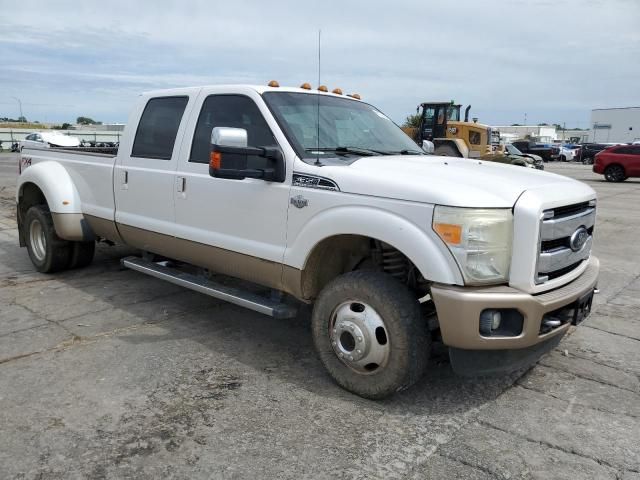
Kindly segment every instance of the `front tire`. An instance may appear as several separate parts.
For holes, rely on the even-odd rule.
[[[434,155],[439,156],[457,157],[461,157],[461,156],[457,150],[450,145],[440,145],[435,148]]]
[[[48,208],[44,205],[37,205],[32,207],[27,211],[24,221],[28,253],[33,264],[39,272],[46,273],[51,273],[67,269],[69,264],[71,251],[69,242],[59,238],[56,233],[52,218]]]
[[[624,168],[620,165],[610,165],[605,169],[604,174],[606,180],[610,182],[620,182],[624,181],[627,177],[625,173]]]
[[[315,304],[312,316],[312,328],[314,343],[320,359],[331,376],[343,388],[364,398],[377,399],[387,397],[414,384],[425,372],[430,349],[430,339],[426,320],[422,317],[418,300],[408,289],[391,276],[378,271],[360,270],[341,275],[328,284],[320,293]]]

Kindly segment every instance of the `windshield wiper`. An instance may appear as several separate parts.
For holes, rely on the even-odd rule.
[[[343,146],[338,146],[336,147],[307,148],[306,147],[305,151],[310,152],[316,151],[323,152],[327,151],[332,152],[339,154],[352,154],[365,156],[384,155],[390,155],[391,153],[383,151],[359,147]]]

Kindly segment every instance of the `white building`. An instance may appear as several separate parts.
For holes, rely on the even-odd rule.
[[[590,140],[594,142],[611,143],[629,143],[640,140],[640,107],[627,107],[624,108],[593,109],[591,113],[591,120],[592,132]]]
[[[555,126],[544,126],[522,125],[518,126],[492,126],[491,128],[500,132],[501,138],[507,141],[524,138],[527,136],[534,138],[538,141],[546,143],[551,143],[558,138]]]

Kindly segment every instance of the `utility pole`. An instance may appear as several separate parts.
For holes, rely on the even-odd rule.
[[[20,117],[23,118],[24,118],[22,108],[21,100],[17,97],[13,96],[12,98],[16,100],[17,101],[19,105]]]

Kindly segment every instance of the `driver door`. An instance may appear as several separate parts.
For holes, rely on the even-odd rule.
[[[282,263],[286,239],[286,226],[290,184],[289,179],[283,183],[247,178],[241,180],[210,177],[209,166],[212,128],[217,127],[230,127],[246,129],[249,147],[278,146],[272,131],[255,101],[245,94],[208,94],[204,90],[195,106],[200,115],[194,116],[187,130],[193,133],[187,135],[181,153],[175,180],[175,234],[184,247],[206,261],[206,266],[212,270],[270,286],[278,287],[281,279]],[[264,168],[266,159],[250,155],[247,160],[247,168]]]

